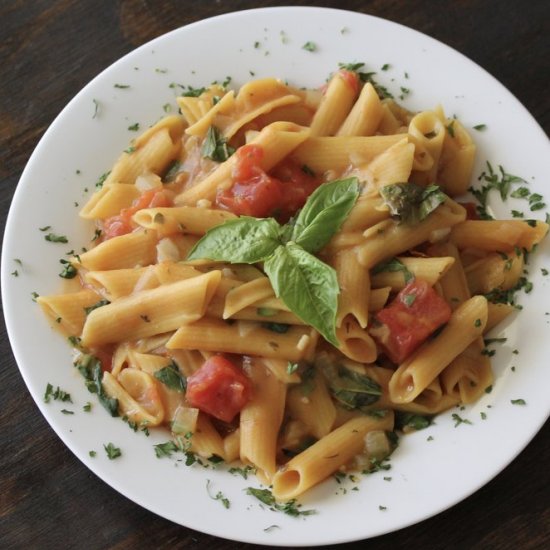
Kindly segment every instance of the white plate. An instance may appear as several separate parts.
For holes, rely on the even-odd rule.
[[[75,203],[84,204],[100,174],[106,171],[135,134],[126,128],[137,121],[144,129],[163,115],[163,104],[175,105],[171,82],[199,86],[231,76],[237,86],[255,76],[276,76],[298,85],[319,86],[339,62],[366,61],[368,69],[377,71],[377,79],[399,95],[400,85],[412,90],[403,103],[410,109],[432,108],[441,102],[449,114],[456,114],[468,128],[483,123],[487,131],[472,132],[480,148],[475,174],[480,172],[485,160],[504,164],[507,171],[527,178],[532,189],[541,192],[549,171],[550,146],[545,135],[523,106],[497,81],[459,53],[422,34],[379,18],[343,11],[298,7],[254,10],[230,14],[192,24],[161,37],[137,49],[100,74],[73,99],[47,131],[27,165],[16,192],[7,223],[2,260],[3,299],[9,335],[20,370],[40,410],[67,446],[95,473],[122,494],[159,515],[199,531],[235,540],[276,545],[319,545],[367,538],[396,530],[429,517],[457,503],[489,481],[524,448],[549,415],[548,386],[550,382],[548,331],[550,304],[549,277],[543,277],[540,267],[550,267],[548,238],[529,267],[535,287],[531,295],[523,295],[521,321],[504,329],[509,341],[500,347],[494,360],[497,379],[492,393],[459,414],[474,424],[455,427],[449,413],[438,418],[435,426],[404,438],[392,459],[392,471],[364,477],[357,491],[346,491],[332,479],[303,497],[304,508],[315,508],[318,514],[298,519],[268,510],[242,490],[249,485],[259,486],[255,479],[244,480],[219,471],[175,464],[173,460],[155,458],[152,445],[168,438],[132,433],[122,421],[110,417],[87,391],[72,365],[68,346],[58,334],[51,330],[31,297],[31,292],[54,293],[60,288],[58,260],[70,249],[86,246],[91,234],[90,227],[78,219]],[[47,382],[71,392],[73,416],[61,414],[64,404],[42,402]],[[38,228],[47,225],[71,238],[68,245],[48,243]],[[102,446],[110,441],[122,449],[123,457],[109,461]],[[220,490],[232,503],[228,510],[207,495],[207,479],[213,496]],[[95,402],[92,414],[81,411],[87,401]],[[308,40],[318,47],[313,53],[302,48]],[[527,406],[511,405],[511,399],[525,398]],[[509,215],[511,204],[496,210],[502,216]],[[115,84],[131,85],[128,89],[115,88]],[[392,66],[386,71],[379,70],[386,62]],[[95,459],[89,456],[90,449],[98,451]],[[20,277],[9,275],[17,268]]]

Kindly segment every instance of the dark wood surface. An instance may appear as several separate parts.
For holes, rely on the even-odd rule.
[[[18,179],[38,140],[66,103],[95,75],[135,47],[174,28],[211,16],[252,7],[281,5],[285,2],[140,0],[99,1],[87,0],[0,0],[0,170],[1,177],[0,212],[3,226]],[[192,531],[158,517],[124,498],[92,474],[71,454],[41,416],[25,386],[14,361],[2,321],[0,387],[0,548],[133,548],[171,548],[246,549],[254,545],[234,543]],[[550,2],[543,0],[520,2],[513,0],[407,1],[377,0],[306,2],[300,4],[343,8],[374,15],[396,21],[435,37],[473,59],[508,87],[538,120],[548,135],[550,128]],[[343,547],[382,550],[401,548],[529,549],[550,548],[549,465],[550,461],[549,422],[517,459],[489,484],[458,505],[422,523],[366,542],[351,543]],[[455,475],[469,476],[466,470]]]

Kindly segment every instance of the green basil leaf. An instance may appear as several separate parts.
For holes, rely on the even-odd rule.
[[[343,406],[348,409],[360,409],[378,401],[382,392],[380,385],[369,377],[365,375],[329,361],[321,361],[319,364],[328,382],[329,389],[334,398]]]
[[[207,131],[201,150],[202,156],[209,158],[217,162],[224,162],[235,152],[234,148],[228,145],[226,140],[215,126],[210,126]]]
[[[295,220],[290,240],[295,242],[311,253],[315,253],[325,246],[339,229],[351,209],[354,205],[359,195],[359,184],[357,178],[353,177],[347,179],[337,180],[323,184],[313,192]]]
[[[272,218],[259,219],[243,216],[236,219],[230,220],[209,230],[195,245],[188,255],[187,260],[206,259],[236,263],[245,263],[250,264],[262,261],[271,256],[280,244],[281,229],[278,223]]]
[[[154,373],[154,377],[169,388],[179,392],[185,392],[187,385],[187,380],[181,373],[177,365],[173,361],[165,367],[160,369]]]
[[[306,323],[318,330],[325,339],[335,346],[339,346],[335,331],[335,322],[339,289],[335,270],[318,259],[296,244],[291,242],[283,246],[279,246],[264,264],[264,269],[270,280],[275,292],[291,310]]]
[[[380,193],[386,204],[389,208],[392,215],[398,218],[402,222],[411,225],[415,225],[423,220],[440,205],[445,201],[446,196],[437,185],[431,185],[427,187],[423,187],[412,183],[397,183],[381,187]]]

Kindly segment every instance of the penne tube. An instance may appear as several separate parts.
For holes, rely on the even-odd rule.
[[[259,301],[270,297],[274,297],[274,292],[268,277],[253,280],[231,290],[227,294],[225,298],[225,305],[222,317],[225,319],[232,317],[236,313]]]
[[[450,238],[453,243],[460,249],[474,248],[489,251],[496,251],[509,250],[516,247],[530,251],[548,233],[549,225],[540,221],[530,222],[518,220],[466,220],[453,228]]]
[[[355,361],[363,363],[373,363],[376,359],[378,354],[376,344],[366,329],[360,326],[355,317],[348,315],[342,321],[341,326],[336,328],[336,335],[340,344],[339,349],[345,356]]]
[[[383,112],[380,100],[376,91],[371,83],[367,82],[363,87],[360,94],[346,118],[336,133],[336,135],[343,136],[350,136],[354,135],[361,136],[367,136],[374,135],[381,121]]]
[[[273,494],[277,499],[286,500],[297,497],[313,486],[317,484],[346,464],[364,449],[365,445],[364,438],[368,432],[376,430],[391,430],[393,426],[393,414],[388,414],[382,418],[377,418],[370,416],[363,416],[350,420],[293,458],[274,475],[272,480]]]
[[[128,420],[140,426],[150,427],[159,425],[164,420],[164,411],[155,381],[150,375],[136,369],[126,368],[120,372],[117,379],[108,371],[103,372],[102,385],[107,394],[118,401],[118,408]]]
[[[278,434],[284,415],[286,395],[286,385],[279,380],[268,368],[263,365],[259,358],[251,362],[246,369],[254,388],[251,400],[247,403],[241,412],[239,425],[240,435],[240,457],[243,462],[254,464],[261,474],[269,480],[276,470],[276,451]]]
[[[336,326],[340,327],[344,319],[349,316],[355,319],[361,328],[365,328],[368,323],[369,310],[368,310],[370,290],[370,280],[369,271],[358,263],[357,256],[354,249],[346,249],[337,254],[333,262],[333,266],[336,271],[340,290],[336,320]]]
[[[301,165],[306,165],[317,174],[322,174],[330,170],[340,174],[352,164],[358,166],[370,161],[390,147],[403,139],[404,135],[391,135],[389,136],[347,136],[325,137],[311,137],[303,142],[293,151],[291,156]]]
[[[405,267],[408,272],[412,273],[415,278],[421,279],[426,281],[432,286],[442,278],[451,268],[456,260],[452,256],[427,258],[425,257],[396,257]],[[408,282],[403,271],[383,271],[372,275],[371,280],[372,287],[380,288],[390,286],[391,290],[396,292],[404,288]]]
[[[358,88],[358,78],[355,74],[348,71],[338,71],[333,75],[328,83],[326,90],[316,111],[310,126],[312,136],[327,136],[334,135],[347,117],[357,96]]]
[[[86,283],[103,292],[110,301],[129,295],[138,287],[140,289],[153,288],[159,285],[159,281],[155,274],[156,268],[153,266],[144,267],[95,271],[90,271],[84,274],[83,278]]]
[[[427,185],[435,182],[439,161],[447,131],[443,123],[434,111],[424,111],[414,116],[410,122],[408,131],[410,135],[415,138],[415,143],[421,147],[433,161],[428,169],[421,169],[417,168],[412,172],[411,181],[423,185]]]
[[[36,301],[40,306],[44,313],[67,335],[72,336],[81,334],[86,318],[86,308],[90,308],[99,302],[102,298],[101,294],[89,289],[84,289],[77,292],[72,293],[41,296],[37,297]]]
[[[181,326],[167,343],[167,349],[197,349],[257,356],[292,361],[299,361],[310,356],[317,339],[317,333],[308,327],[304,326],[292,326],[284,333],[275,332],[264,327],[259,323],[239,321],[230,324],[218,319],[205,318],[198,321]]]
[[[364,232],[364,242],[358,248],[358,258],[360,263],[370,269],[382,261],[398,255],[415,247],[428,240],[434,231],[452,227],[465,219],[466,213],[462,206],[448,198],[445,203],[441,205],[423,220],[414,226],[408,226],[392,220],[386,220],[371,227]]]
[[[404,362],[397,369],[391,379],[389,385],[390,397],[394,403],[408,403],[414,400],[421,392],[425,390],[447,365],[476,339],[481,336],[487,321],[487,300],[481,296],[475,296],[462,304],[453,312],[449,321],[440,334],[432,340],[425,343]]]
[[[191,451],[204,458],[208,458],[214,455],[225,459],[225,452],[223,439],[213,425],[209,417],[199,413],[195,430],[190,440],[191,442]]]
[[[195,321],[203,316],[221,278],[221,272],[214,271],[200,276],[136,293],[94,310],[87,317],[82,333],[82,345],[87,346],[95,346],[125,340],[133,340],[175,330],[183,324]]]
[[[488,319],[486,327],[486,332],[488,332],[494,328],[507,317],[512,313],[517,311],[517,308],[512,305],[503,303],[493,303],[489,301],[488,304]]]
[[[328,434],[332,430],[336,417],[336,408],[327,388],[325,380],[322,376],[315,376],[311,391],[304,395],[304,389],[300,386],[296,386],[289,390],[287,398],[287,409],[290,417],[303,423],[307,428],[309,433],[317,439],[320,439]]]
[[[104,219],[119,214],[122,209],[130,207],[134,201],[140,196],[140,192],[135,185],[129,185],[126,183],[115,183],[102,184],[104,185],[93,194],[79,213],[80,217],[87,219]]]
[[[81,266],[90,271],[97,271],[130,268],[152,264],[156,258],[156,249],[157,237],[155,232],[146,230],[131,233],[115,237],[103,242],[90,250],[78,256],[76,259]]]
[[[481,259],[471,264],[465,268],[465,274],[468,286],[472,294],[486,294],[496,289],[501,290],[507,290],[515,286],[523,274],[524,262],[523,253],[517,254],[513,252],[492,253]]]
[[[175,233],[183,233],[202,236],[210,229],[231,219],[236,219],[235,215],[228,211],[194,207],[188,206],[182,206],[178,207],[165,207],[147,208],[137,211],[132,218],[136,224],[146,229],[155,230],[159,236],[169,235]]]

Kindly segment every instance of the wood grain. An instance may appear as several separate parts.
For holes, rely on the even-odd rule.
[[[185,24],[222,13],[254,7],[285,5],[289,2],[235,1],[202,2],[167,0],[123,0],[113,2],[66,0],[4,1],[0,3],[0,177],[1,181],[0,210],[4,226],[11,199],[24,165],[44,131],[67,102],[96,74],[138,45]],[[192,531],[158,517],[121,496],[88,471],[61,442],[42,417],[25,386],[14,361],[2,321],[0,384],[0,544],[1,548],[126,549],[164,548],[253,549],[254,545],[234,543]],[[550,130],[550,97],[548,93],[550,48],[549,33],[550,3],[544,0],[525,2],[501,0],[422,1],[374,0],[306,2],[300,4],[342,8],[387,18],[428,34],[461,51],[496,77],[520,99],[548,134]],[[463,502],[427,521],[369,541],[346,544],[341,548],[393,549],[397,548],[462,549],[541,549],[550,547],[550,509],[548,495],[548,464],[550,460],[550,428],[547,424],[517,459],[491,482]]]

